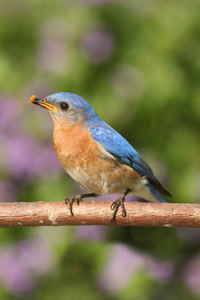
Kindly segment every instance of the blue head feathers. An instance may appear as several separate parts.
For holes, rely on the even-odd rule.
[[[55,120],[61,121],[66,119],[71,126],[79,123],[83,125],[83,130],[89,129],[90,131],[91,138],[104,147],[105,150],[112,155],[113,159],[118,160],[122,164],[126,164],[135,170],[142,177],[147,178],[149,186],[152,192],[154,189],[168,196],[172,196],[168,191],[164,189],[153,173],[151,169],[134,148],[117,132],[100,118],[88,102],[83,98],[75,94],[62,92],[50,95],[43,99],[32,97],[30,102],[37,104],[47,109]],[[156,191],[155,195],[161,202],[162,200],[161,196],[160,199]]]

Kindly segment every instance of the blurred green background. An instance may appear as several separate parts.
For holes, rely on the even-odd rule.
[[[150,165],[159,179],[175,196],[168,201],[188,203],[198,203],[200,196],[200,85],[200,24],[199,20],[200,2],[195,0],[187,1],[136,0],[112,1],[106,0],[44,1],[40,0],[16,1],[0,0],[0,197],[1,201],[62,201],[65,197],[74,195],[80,189],[62,169],[53,150],[52,141],[52,121],[49,115],[43,110],[28,104],[29,98],[34,94],[38,97],[43,97],[56,92],[71,92],[86,98],[102,118],[124,136],[140,153]],[[84,226],[80,227],[0,229],[0,299],[84,299],[127,299],[141,300],[172,299],[200,299],[200,229],[142,228],[138,227],[113,227]],[[111,196],[102,199],[113,200]]]

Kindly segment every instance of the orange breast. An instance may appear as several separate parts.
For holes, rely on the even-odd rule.
[[[62,165],[72,178],[78,182],[81,186],[90,191],[100,194],[107,194],[124,192],[129,188],[136,184],[140,180],[140,176],[132,168],[118,162],[112,155],[106,154],[106,151],[103,152],[100,145],[91,138],[90,131],[86,129],[84,131],[81,124],[69,126],[65,120],[65,123],[54,122],[54,133],[53,142],[55,151]]]
[[[68,171],[68,168],[70,168],[86,164],[90,161],[94,160],[94,156],[99,156],[100,152],[99,148],[96,142],[92,140],[89,130],[83,130],[83,125],[80,124],[72,126],[68,125],[67,121],[65,121],[61,124],[57,122],[54,122],[54,129],[53,142],[55,151],[60,161],[64,168]]]

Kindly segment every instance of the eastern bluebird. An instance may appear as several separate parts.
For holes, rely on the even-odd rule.
[[[126,211],[124,205],[126,194],[135,195],[151,202],[166,202],[160,195],[159,192],[167,196],[172,197],[171,193],[164,188],[154,175],[151,169],[135,149],[117,132],[100,118],[88,102],[83,98],[75,94],[62,92],[50,95],[43,99],[32,96],[29,102],[36,104],[48,110],[53,119],[54,123],[53,143],[55,152],[64,168],[74,180],[78,182],[83,188],[91,192],[90,194],[76,195],[70,199],[66,198],[64,202],[69,203],[69,210],[73,216],[72,206],[75,201],[78,205],[83,198],[92,197],[96,197],[102,194],[121,194],[116,201],[113,202],[110,207],[113,211],[112,222],[115,218],[118,210],[121,205],[122,217],[126,217]]]

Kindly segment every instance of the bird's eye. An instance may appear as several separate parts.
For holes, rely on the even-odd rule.
[[[63,101],[60,105],[61,109],[63,110],[67,110],[69,107],[68,103],[64,102]]]

